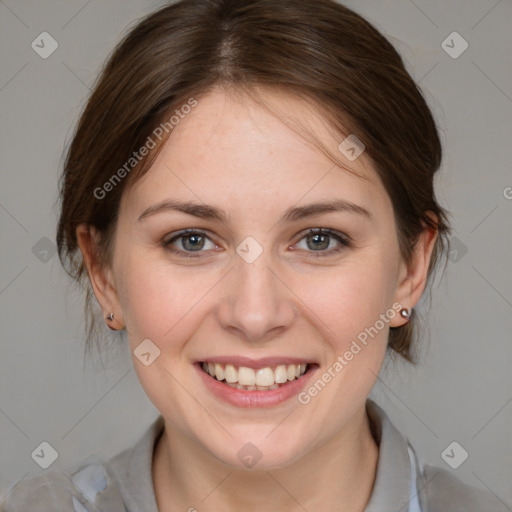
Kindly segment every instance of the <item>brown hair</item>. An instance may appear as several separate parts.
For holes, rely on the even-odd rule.
[[[77,243],[76,228],[79,223],[90,223],[100,232],[98,255],[104,264],[109,264],[120,200],[125,187],[146,173],[171,131],[169,119],[176,109],[218,85],[234,90],[250,90],[258,86],[278,87],[315,103],[339,132],[354,133],[363,143],[392,201],[402,256],[408,262],[417,238],[426,225],[437,229],[438,235],[429,270],[429,277],[446,245],[449,230],[446,211],[437,203],[433,188],[434,175],[441,163],[442,148],[434,119],[418,87],[406,70],[400,56],[388,40],[360,15],[331,0],[183,0],[164,7],[141,20],[116,47],[106,64],[83,111],[67,153],[60,185],[61,210],[57,230],[59,258],[67,272],[80,284],[84,284],[85,268]],[[412,349],[417,320],[414,315],[406,325],[391,329],[387,347],[413,363]],[[95,327],[90,283],[86,280],[87,346],[99,333]],[[143,158],[138,153],[148,142],[150,137],[155,145]],[[154,137],[157,126],[168,127],[162,137]],[[136,165],[125,166],[134,154],[138,154]],[[437,215],[437,222],[429,213]]]

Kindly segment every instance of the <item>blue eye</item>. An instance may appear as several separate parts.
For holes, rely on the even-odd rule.
[[[185,257],[199,257],[200,255],[189,254],[192,252],[205,252],[201,250],[205,247],[205,241],[209,241],[215,248],[215,246],[206,235],[205,231],[198,229],[188,229],[179,233],[169,240],[164,242],[164,247],[175,253],[184,254]],[[175,241],[181,240],[181,246],[184,250],[175,249],[170,247]]]
[[[319,253],[312,256],[316,257],[320,257],[329,256],[335,253],[338,253],[344,249],[351,246],[350,240],[346,235],[329,229],[317,228],[309,230],[307,235],[303,236],[299,241],[306,240],[306,245],[307,249],[314,248],[310,251],[307,252]],[[338,242],[338,247],[332,248],[328,250],[323,250],[329,248],[330,244],[333,239]]]
[[[341,233],[329,229],[317,228],[312,228],[298,241],[306,240],[306,252],[317,253],[311,256],[318,257],[329,256],[339,252],[346,248],[352,246],[349,237]],[[194,258],[201,257],[201,253],[208,249],[207,244],[211,244],[210,250],[215,248],[216,246],[206,234],[205,230],[197,229],[187,229],[178,233],[170,239],[163,242],[163,247],[174,253],[186,258]],[[337,242],[338,246],[333,248],[329,248],[333,240]],[[180,240],[181,248],[171,247]]]

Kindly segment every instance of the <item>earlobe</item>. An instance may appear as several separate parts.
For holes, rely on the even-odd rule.
[[[107,325],[107,327],[111,330],[116,331],[124,329],[124,326],[116,327],[115,326],[117,322],[113,313],[109,313],[105,318]]]
[[[104,267],[101,263],[98,253],[99,234],[94,227],[86,224],[79,224],[76,229],[77,240],[94,294],[100,306],[104,313],[104,317],[108,327],[112,330],[118,330],[123,328],[122,317],[122,313],[119,304],[115,287],[111,275],[110,269]]]

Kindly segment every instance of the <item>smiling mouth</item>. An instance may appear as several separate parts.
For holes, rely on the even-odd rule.
[[[265,391],[277,389],[291,382],[301,378],[311,369],[312,365],[303,363],[299,364],[278,365],[255,369],[247,367],[228,364],[221,364],[213,362],[201,362],[200,367],[208,375],[216,380],[236,389],[247,391]]]

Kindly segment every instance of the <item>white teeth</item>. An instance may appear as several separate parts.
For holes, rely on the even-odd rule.
[[[234,366],[227,364],[225,368],[225,378],[228,383],[234,383],[238,381],[238,373]]]
[[[266,368],[258,369],[256,373],[256,386],[269,386],[275,383],[274,374],[271,368],[267,367]]]
[[[247,386],[254,386],[256,383],[256,378],[255,371],[251,368],[244,367],[240,367],[238,371],[238,381],[240,385]]]
[[[224,365],[210,362],[202,364],[203,370],[219,381],[223,381],[227,384],[236,389],[252,390],[265,390],[277,389],[280,384],[295,380],[300,377],[306,372],[307,366],[305,363],[300,364],[278,365],[275,367],[266,367],[255,370],[248,367],[237,367],[231,364]]]
[[[225,376],[225,374],[224,370],[222,366],[218,364],[215,364],[215,375],[218,381],[224,380]]]
[[[284,365],[281,365],[277,366],[274,373],[275,375],[275,382],[278,383],[283,383],[287,382],[287,367]]]

